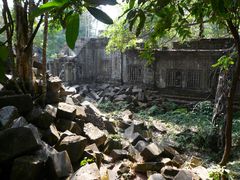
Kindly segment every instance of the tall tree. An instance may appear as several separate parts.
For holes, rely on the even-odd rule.
[[[44,26],[43,39],[42,56],[42,66],[43,82],[43,88],[42,93],[43,97],[42,98],[43,104],[45,104],[45,100],[47,88],[46,76],[46,72],[47,56],[47,50],[48,34],[48,12],[45,13],[44,22]],[[47,3],[49,1],[47,0],[43,0],[43,3]]]
[[[33,28],[34,20],[30,15],[30,14],[33,10],[35,6],[37,6],[33,0],[29,1],[14,0],[14,10],[16,17],[15,16],[16,22],[16,51],[17,75],[21,81],[24,92],[31,92],[32,94],[32,62],[33,40],[39,28],[42,21],[42,15],[35,30],[33,32]]]

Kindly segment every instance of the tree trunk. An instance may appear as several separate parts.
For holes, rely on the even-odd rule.
[[[199,38],[204,38],[204,28],[203,17],[202,12],[200,17],[199,24],[200,22],[199,27]]]
[[[199,26],[199,38],[202,38],[200,39],[204,38],[204,26],[203,19],[202,19]]]
[[[215,100],[213,112],[212,123],[215,127],[221,123],[219,122],[221,118],[225,118],[222,116],[226,114],[227,105],[226,107],[226,105],[227,97],[229,93],[229,89],[228,82],[229,84],[228,77],[228,71],[222,70],[221,70],[219,74],[217,87],[215,96]]]
[[[215,126],[217,135],[218,139],[216,139],[217,143],[217,148],[222,150],[224,148],[225,142],[225,133],[224,131],[226,127],[227,115],[226,117],[227,111],[227,104],[226,104],[230,89],[229,85],[232,79],[232,71],[230,70],[221,70],[219,74],[218,83],[215,96],[215,100],[212,119],[212,124]],[[222,125],[222,120],[224,123],[224,125]]]
[[[12,40],[14,28],[13,20],[11,14],[7,1],[8,0],[2,0],[3,4],[3,9],[2,13],[4,21],[4,24],[7,26],[6,31],[8,46],[9,51],[10,67],[12,74],[13,74],[13,78],[15,78],[16,73],[15,72],[15,68],[16,70],[14,60],[13,45]]]
[[[227,163],[230,155],[232,143],[232,129],[233,111],[233,107],[234,99],[236,91],[237,85],[239,79],[240,73],[240,38],[238,32],[238,28],[234,26],[231,20],[228,20],[227,23],[232,35],[233,35],[234,39],[234,42],[237,50],[237,54],[238,56],[236,64],[236,68],[233,74],[233,78],[229,95],[227,98],[227,112],[226,119],[225,138],[225,142],[224,153],[222,159],[220,163],[221,166],[225,166]]]
[[[48,13],[45,13],[44,26],[43,42],[42,59],[42,65],[43,81],[43,87],[42,91],[43,99],[42,97],[43,104],[45,104],[46,96],[47,87],[46,78],[46,70],[47,54],[47,50],[48,34]],[[47,3],[48,1],[49,0],[44,0],[43,3]]]
[[[16,48],[16,54],[17,70],[17,74],[21,81],[25,92],[28,92],[32,90],[32,46],[27,48],[29,39],[29,27],[27,15],[27,6],[25,3],[24,7],[21,2],[17,0],[15,0],[14,3],[15,7],[16,19],[16,41],[17,39]]]

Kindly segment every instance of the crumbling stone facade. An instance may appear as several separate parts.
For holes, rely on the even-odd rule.
[[[155,56],[156,62],[149,66],[146,65],[146,61],[139,56],[140,49],[129,50],[121,56],[120,51],[109,55],[106,54],[105,50],[108,40],[104,38],[98,38],[96,39],[82,39],[77,42],[75,52],[76,56],[72,57],[63,57],[48,63],[48,68],[53,75],[58,75],[66,82],[70,84],[89,83],[119,83],[123,80],[124,84],[143,85],[149,87],[154,87],[159,88],[161,93],[166,94],[189,95],[207,97],[213,91],[217,81],[216,70],[210,66],[220,57],[233,45],[233,41],[230,39],[209,39],[197,40],[181,44],[177,42],[173,43],[173,48],[169,49],[155,50]]]

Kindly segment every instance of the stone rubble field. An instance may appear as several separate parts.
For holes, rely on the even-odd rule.
[[[202,160],[194,156],[188,157],[181,152],[170,142],[159,142],[153,137],[167,132],[167,130],[158,123],[147,125],[145,121],[134,118],[131,106],[136,105],[142,107],[147,106],[152,103],[160,103],[162,100],[158,95],[156,91],[145,90],[140,88],[127,86],[115,86],[107,84],[99,85],[92,87],[87,85],[67,87],[64,86],[58,77],[51,77],[48,79],[47,104],[44,108],[37,105],[30,95],[18,95],[2,86],[0,94],[0,179],[8,179],[15,180],[20,178],[26,180],[60,179],[79,180],[115,180],[119,179],[126,180],[173,180],[203,180],[208,179],[208,170],[202,166]],[[116,103],[121,101],[125,101],[129,102],[129,107],[124,111],[114,116],[102,112],[97,108],[98,103],[109,101]]]

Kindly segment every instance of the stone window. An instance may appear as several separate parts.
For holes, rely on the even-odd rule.
[[[182,87],[183,74],[182,70],[178,69],[168,69],[166,75],[166,83],[167,87]]]
[[[187,88],[191,88],[195,89],[200,88],[201,82],[201,77],[202,71],[200,70],[189,70],[187,73]]]
[[[128,81],[133,82],[142,82],[143,80],[143,70],[142,66],[138,65],[128,65],[128,72],[127,70],[128,76]]]

